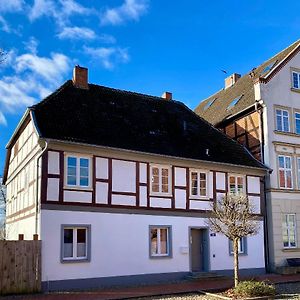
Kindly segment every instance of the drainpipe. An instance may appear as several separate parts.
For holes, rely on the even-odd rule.
[[[45,141],[45,146],[40,154],[37,158],[36,178],[36,203],[35,220],[35,234],[38,234],[38,222],[39,204],[39,183],[38,185],[39,169],[40,165],[39,164],[40,159],[44,153],[47,149],[48,145],[48,143],[49,142]]]

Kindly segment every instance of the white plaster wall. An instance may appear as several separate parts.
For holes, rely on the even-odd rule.
[[[140,206],[146,207],[147,205],[147,187],[145,186],[140,186]]]
[[[248,193],[258,193],[259,195],[260,191],[260,178],[258,177],[248,176],[247,179],[248,189]]]
[[[175,174],[175,185],[178,186],[186,186],[186,169],[184,168],[180,168],[176,167],[174,168]]]
[[[108,183],[98,182],[96,184],[96,203],[105,204],[109,203],[108,202]]]
[[[104,179],[108,179],[108,159],[104,158],[96,157],[96,178]]]
[[[186,209],[186,191],[184,190],[179,189],[175,189],[175,208],[184,209]]]
[[[190,209],[206,210],[210,210],[212,209],[211,204],[212,206],[212,202],[210,201],[193,200],[191,200],[190,203]]]
[[[139,178],[141,183],[147,183],[147,164],[143,163],[138,164],[140,165],[140,171],[139,169],[140,175],[139,175],[140,177]]]
[[[78,202],[91,203],[92,201],[92,192],[82,191],[64,191],[64,201],[67,202]]]
[[[24,234],[24,239],[27,240],[33,240],[33,234],[35,234],[35,216],[33,216],[28,218],[17,221],[13,223],[7,224],[7,232],[6,232],[8,241],[9,240],[18,240],[19,233],[20,234]],[[34,211],[34,210],[35,209],[31,210]]]
[[[124,192],[135,192],[136,190],[136,164],[135,162],[131,162],[118,160],[113,160],[112,163],[112,189],[113,191]]]
[[[58,174],[60,173],[59,164],[59,152],[49,151],[48,154],[48,173],[51,174]]]
[[[48,178],[47,191],[47,200],[54,201],[58,201],[59,199],[59,178]]]
[[[150,205],[151,207],[162,208],[171,208],[171,199],[167,198],[157,198],[151,197],[150,200]]]
[[[136,197],[134,196],[118,195],[112,195],[112,204],[119,205],[124,205],[135,206],[136,204]]]
[[[146,215],[81,212],[70,212],[42,210],[42,281],[114,276],[174,272],[190,272],[188,251],[182,251],[182,249],[189,249],[189,227],[206,227],[205,220],[201,218],[170,216],[152,216]],[[85,263],[70,263],[64,264],[60,263],[60,244],[61,224],[91,224],[91,262]],[[149,225],[172,225],[172,238],[173,258],[149,259]],[[233,269],[233,258],[229,254],[227,238],[219,235],[215,237],[209,237],[210,257],[211,270]],[[248,238],[248,255],[240,258],[240,268],[264,268],[263,233],[262,229],[258,236]]]
[[[225,173],[217,172],[216,173],[216,189],[225,190]]]

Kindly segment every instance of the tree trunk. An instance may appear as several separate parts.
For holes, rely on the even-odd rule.
[[[239,266],[238,249],[238,243],[239,239],[235,238],[233,241],[234,263],[234,286],[236,287],[238,285],[239,279]]]

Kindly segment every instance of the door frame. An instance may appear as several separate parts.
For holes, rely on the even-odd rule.
[[[192,249],[191,244],[192,230],[194,229],[199,230],[203,230],[203,235],[206,235],[207,242],[205,246],[205,249],[203,255],[203,272],[209,272],[210,270],[210,246],[209,231],[209,227],[203,226],[189,226],[188,229],[188,233],[189,253],[189,269],[191,273],[192,271]],[[205,256],[205,252],[206,254],[207,257],[206,258]]]

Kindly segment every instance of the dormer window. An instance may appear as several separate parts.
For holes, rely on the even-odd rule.
[[[233,108],[239,101],[242,97],[243,96],[240,96],[238,97],[233,100],[232,101],[228,106],[226,110],[229,110]]]

